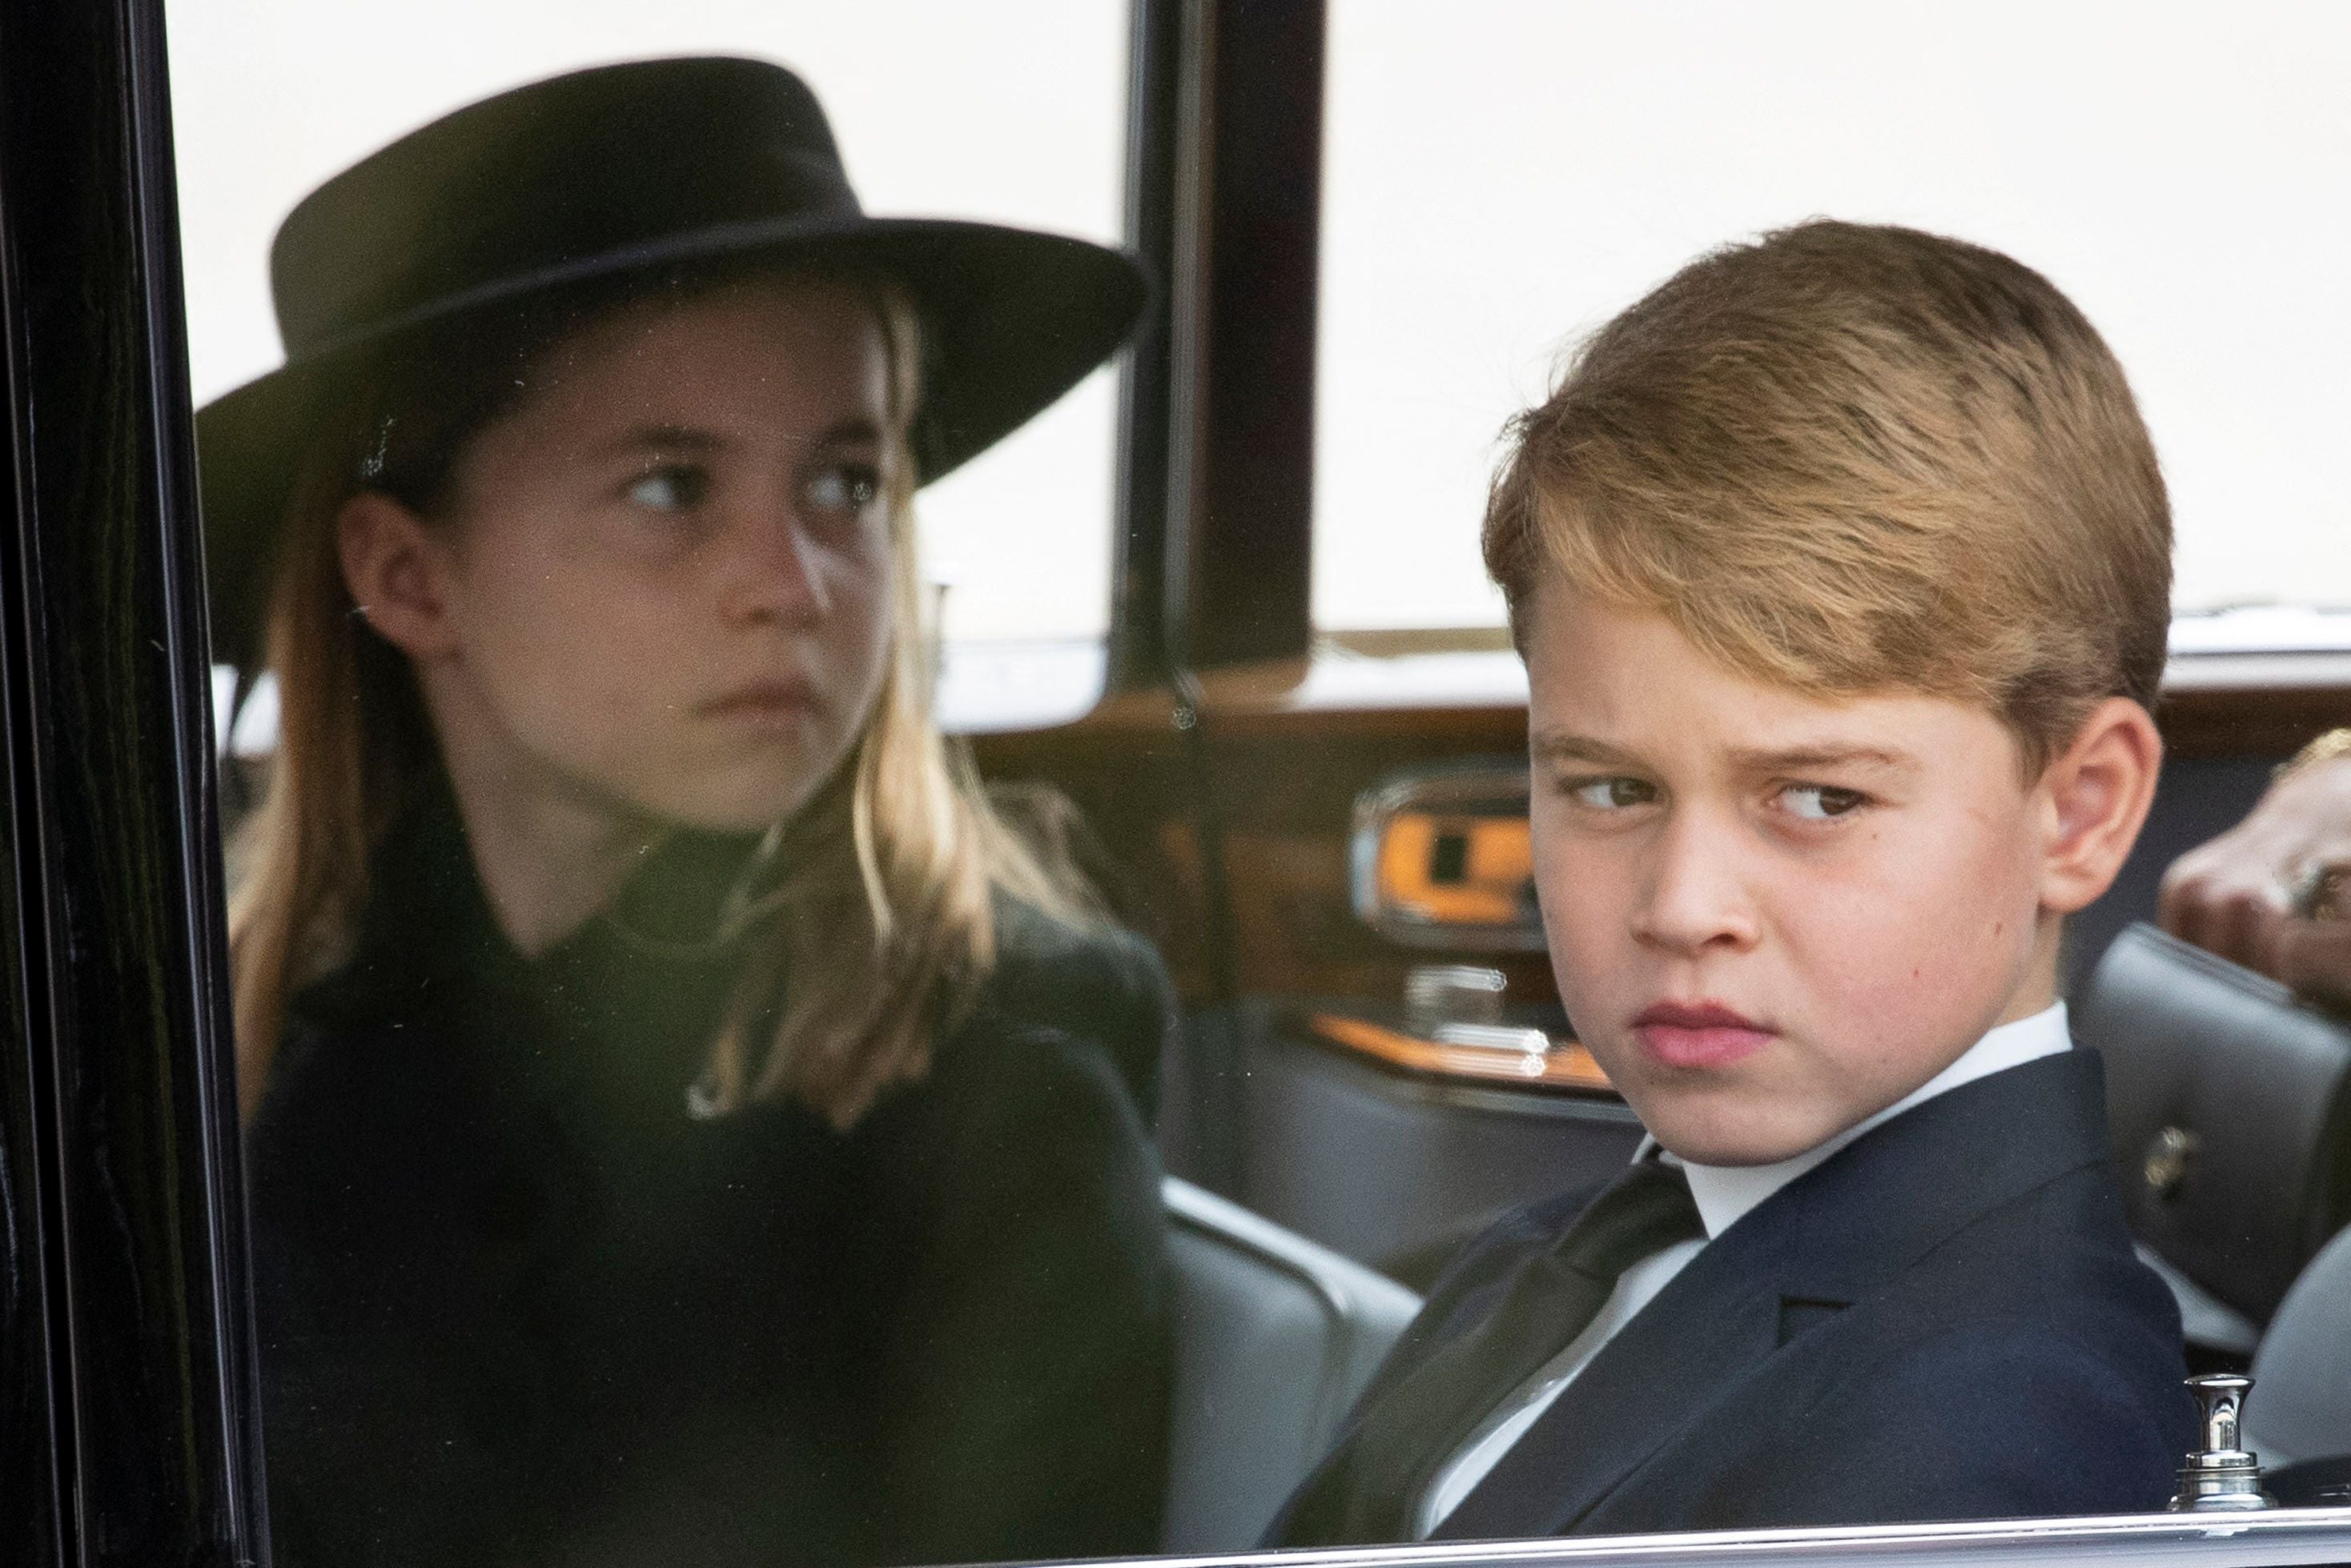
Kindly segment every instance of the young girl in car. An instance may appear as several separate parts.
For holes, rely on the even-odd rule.
[[[611,66],[511,91],[415,131],[325,184],[287,218],[272,256],[287,365],[205,409],[199,427],[217,632],[225,654],[276,673],[282,714],[268,791],[234,845],[232,936],[276,1553],[282,1563],[606,1562],[853,1563],[1111,1554],[1151,1548],[1163,1482],[1166,1346],[1157,1176],[1141,1111],[1170,1008],[1164,974],[1141,943],[1098,921],[1008,833],[946,749],[929,715],[909,506],[913,492],[1048,404],[1117,345],[1143,295],[1132,265],[1098,246],[988,225],[864,217],[812,97],[778,68],[712,58]]]

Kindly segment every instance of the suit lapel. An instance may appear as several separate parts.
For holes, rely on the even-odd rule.
[[[1775,1281],[1749,1270],[1771,1252],[1769,1239],[1755,1231],[1733,1246],[1728,1234],[1709,1245],[1600,1351],[1556,1401],[1434,1533],[1433,1539],[1474,1539],[1558,1533],[1567,1529],[1629,1473],[1776,1349],[1780,1298]]]
[[[1433,1535],[1435,1539],[1497,1539],[1566,1532],[1665,1444],[1698,1421],[1780,1348],[1782,1310],[1792,1301],[1829,1310],[1865,1299],[1974,1219],[2082,1166],[2106,1159],[2102,1067],[2095,1052],[2075,1050],[1964,1084],[1882,1125],[1768,1199],[1715,1239],[1607,1344]]]
[[[1518,1213],[1477,1240],[1444,1270],[1425,1304],[1347,1416],[1333,1445],[1287,1502],[1264,1538],[1267,1544],[1284,1546],[1357,1543],[1344,1528],[1359,1481],[1355,1461],[1363,1425],[1434,1358],[1471,1333],[1499,1307],[1525,1270],[1541,1265],[1562,1237],[1606,1184],[1596,1184],[1541,1202]],[[1510,1388],[1487,1391],[1495,1405],[1509,1396]]]

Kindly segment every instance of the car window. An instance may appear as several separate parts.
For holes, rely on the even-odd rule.
[[[1041,4],[990,18],[920,3],[851,6],[709,0],[681,9],[626,5],[447,5],[391,29],[360,8],[243,0],[236,4],[169,5],[174,135],[181,182],[193,389],[199,404],[273,367],[280,354],[265,266],[269,237],[296,200],[320,181],[391,138],[490,91],[596,62],[654,54],[737,53],[786,61],[820,84],[857,190],[870,212],[1008,221],[1113,244],[1123,230],[1127,14],[1122,5]],[[953,728],[994,728],[1050,721],[1080,713],[1099,695],[1110,610],[1115,371],[1105,368],[1033,425],[923,497],[923,563],[947,646],[943,703]],[[1021,62],[1051,61],[1041,81],[1028,79]],[[1007,529],[1024,539],[1019,553],[997,547]]]
[[[1117,5],[978,10],[720,5],[448,6],[402,20],[298,5],[170,10],[191,368],[222,697],[256,694],[232,728],[228,923],[270,1528],[279,1563],[664,1556],[711,1562],[989,1560],[1148,1551],[1164,1508],[1170,1354],[1161,1194],[1147,1120],[1172,1000],[1156,955],[1107,915],[1050,832],[983,790],[946,736],[1073,718],[1101,695],[1110,622],[1116,361],[1153,286],[1123,249],[1130,15]]]
[[[113,416],[155,418],[137,452],[43,446],[47,486],[138,476],[140,513],[77,556],[68,507],[19,505],[34,587],[0,572],[8,623],[45,614],[58,664],[9,698],[42,723],[11,827],[50,852],[38,921],[0,927],[24,964],[79,965],[74,988],[34,989],[0,1090],[5,1405],[85,1432],[91,1502],[65,1457],[46,1470],[40,1539],[121,1531],[120,1498],[186,1492],[193,1532],[288,1563],[509,1561],[851,1563],[1220,1556],[1312,1527],[1311,1474],[1431,1291],[1450,1309],[1484,1288],[1447,1261],[1517,1202],[1622,1170],[1642,1130],[1539,976],[1519,691],[1428,691],[1290,689],[1287,669],[1183,670],[1180,633],[1112,681],[1119,472],[1152,410],[1179,447],[1203,382],[1113,407],[1120,343],[1173,295],[1183,355],[1244,381],[1256,326],[1202,309],[1209,210],[1280,250],[1313,228],[1201,193],[1249,176],[1245,145],[1212,166],[1217,47],[1285,30],[1283,59],[1324,61],[1323,5],[435,5],[401,15],[244,0],[168,9],[191,395],[168,319],[90,315],[147,353]],[[1696,197],[1605,193],[1656,231],[1562,292],[1510,271],[1509,198],[1450,223],[1420,179],[1446,135],[1384,141],[1414,75],[1487,76],[1481,111],[1550,105],[1555,83],[1493,84],[1583,10],[1445,11],[1330,4],[1315,626],[1501,652],[1472,520],[1500,412],[1526,399],[1557,345],[1525,324],[1599,319],[1718,229]],[[2217,1076],[2200,1015],[2168,1033],[2118,1156],[2135,1230],[2168,1247],[2128,1311],[2185,1310],[2199,1368],[2241,1369],[2350,1195],[2314,1153],[2351,1033],[2297,1011],[2294,1033],[2219,1130],[2164,1094]],[[1311,1562],[2335,1562],[2351,1510],[1938,1524],[1931,1486],[1879,1528],[1707,1533],[1720,1490],[1596,1539],[1322,1552]],[[1398,1499],[1472,1496],[1479,1463],[1638,1465],[1723,1342],[1687,1317],[1685,1350],[1655,1382],[1619,1382],[1581,1440],[1543,1449],[1457,1409],[1447,1474],[1397,1473],[1364,1542],[1426,1535]],[[2339,1318],[2304,1311],[2268,1376],[2297,1458],[2329,1462]],[[2008,1363],[1990,1354],[1960,1388],[1987,1469],[2062,1482],[2111,1456],[2004,1448]],[[246,698],[217,824],[198,751],[198,540],[211,551],[215,705]],[[34,1212],[90,1259],[120,1239],[138,1274],[80,1266],[32,1308],[45,1240],[18,1218],[61,1143],[71,1180]],[[735,160],[789,172],[756,197],[830,224],[742,249]],[[349,177],[371,150],[492,98],[496,135],[407,143],[408,172]],[[1834,1317],[1828,1291],[1747,1306],[1759,1361]],[[2330,582],[2296,490],[2258,581]],[[10,374],[20,444],[47,380],[99,379],[44,340]],[[1120,257],[1139,183],[1180,257],[1146,274]],[[107,1357],[126,1345],[200,1395],[159,1415]],[[271,321],[268,235],[305,193],[340,181],[282,257]],[[925,214],[989,229],[887,233],[836,204],[844,180],[872,214]],[[1131,105],[1164,91],[1185,152],[1165,168]],[[1576,1340],[1505,1357],[1559,1395]],[[2258,1218],[2252,1239],[2202,1207],[2217,1179]],[[1443,246],[1367,242],[1375,204]],[[152,313],[152,260],[101,274]],[[255,1343],[221,1310],[249,1270]],[[151,1146],[116,1137],[135,1118],[186,1124]],[[2288,605],[2264,638],[2332,635]],[[1754,1416],[1805,1422],[1816,1383]],[[1262,558],[1305,577],[1303,530]],[[204,477],[172,474],[185,415]],[[1394,363],[1352,326],[1379,314]],[[2154,1037],[2126,1004],[2099,1027]],[[2273,591],[2224,585],[2191,610]]]
[[[2234,646],[2344,648],[2351,575],[2336,515],[2343,386],[2332,369],[2351,341],[2351,317],[2318,276],[2351,219],[2329,176],[2351,138],[2351,114],[2333,85],[2351,48],[2351,31],[2335,14],[2290,3],[2238,13],[2221,34],[2188,12],[2137,17],[2126,29],[2093,5],[1893,14],[1839,3],[1644,9],[1498,1],[1441,9],[1390,0],[1333,0],[1331,16],[1316,484],[1315,625],[1330,632],[1499,626],[1502,606],[1478,562],[1476,532],[1503,418],[1538,399],[1574,341],[1700,249],[1819,215],[1916,225],[2027,256],[2081,304],[2126,366],[2163,462],[2177,523],[2178,646],[2191,652]]]

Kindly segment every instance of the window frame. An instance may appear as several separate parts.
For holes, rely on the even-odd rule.
[[[1202,0],[1185,8],[1182,152],[1174,200],[1176,328],[1171,481],[1178,526],[1167,542],[1167,626],[1171,658],[1180,671],[1299,656],[1308,652],[1324,61],[1327,19],[1324,0]]]
[[[0,21],[0,289],[15,528],[0,560],[1,955],[8,961],[0,1061],[0,1558],[26,1563],[268,1562],[229,1015],[204,590],[160,0],[15,0]],[[1122,551],[1113,666],[1134,687],[1198,666],[1303,654],[1311,487],[1314,194],[1319,162],[1322,0],[1142,0],[1137,10],[1132,204],[1137,244],[1173,265],[1124,399]],[[2057,1563],[2088,1552],[2118,1563],[2274,1563],[2341,1560],[2351,1552],[2351,1509],[2220,1520],[2179,1517],[1384,1548],[1314,1554],[1317,1564],[1798,1563]]]
[[[206,632],[160,5],[152,0],[19,0],[0,22],[0,242],[16,528],[0,566],[0,688],[5,688],[9,870],[5,918],[16,1023],[0,1076],[0,1136],[7,1139],[7,1311],[32,1327],[9,1362],[0,1488],[34,1504],[0,1527],[0,1553],[25,1562],[266,1562],[225,976],[225,907],[211,755]]]

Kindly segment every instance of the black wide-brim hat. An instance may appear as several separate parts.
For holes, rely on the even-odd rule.
[[[284,221],[272,245],[270,274],[286,364],[206,405],[197,423],[215,658],[250,670],[257,662],[268,578],[299,459],[318,424],[374,354],[408,336],[459,328],[466,317],[544,291],[705,263],[759,265],[893,281],[911,297],[923,325],[923,398],[910,434],[918,478],[928,483],[962,464],[1050,405],[1116,349],[1140,316],[1146,287],[1137,265],[1120,252],[1064,236],[973,222],[864,215],[816,97],[791,71],[749,58],[691,57],[633,62],[582,70],[511,90],[449,114],[385,147],[308,194]]]

